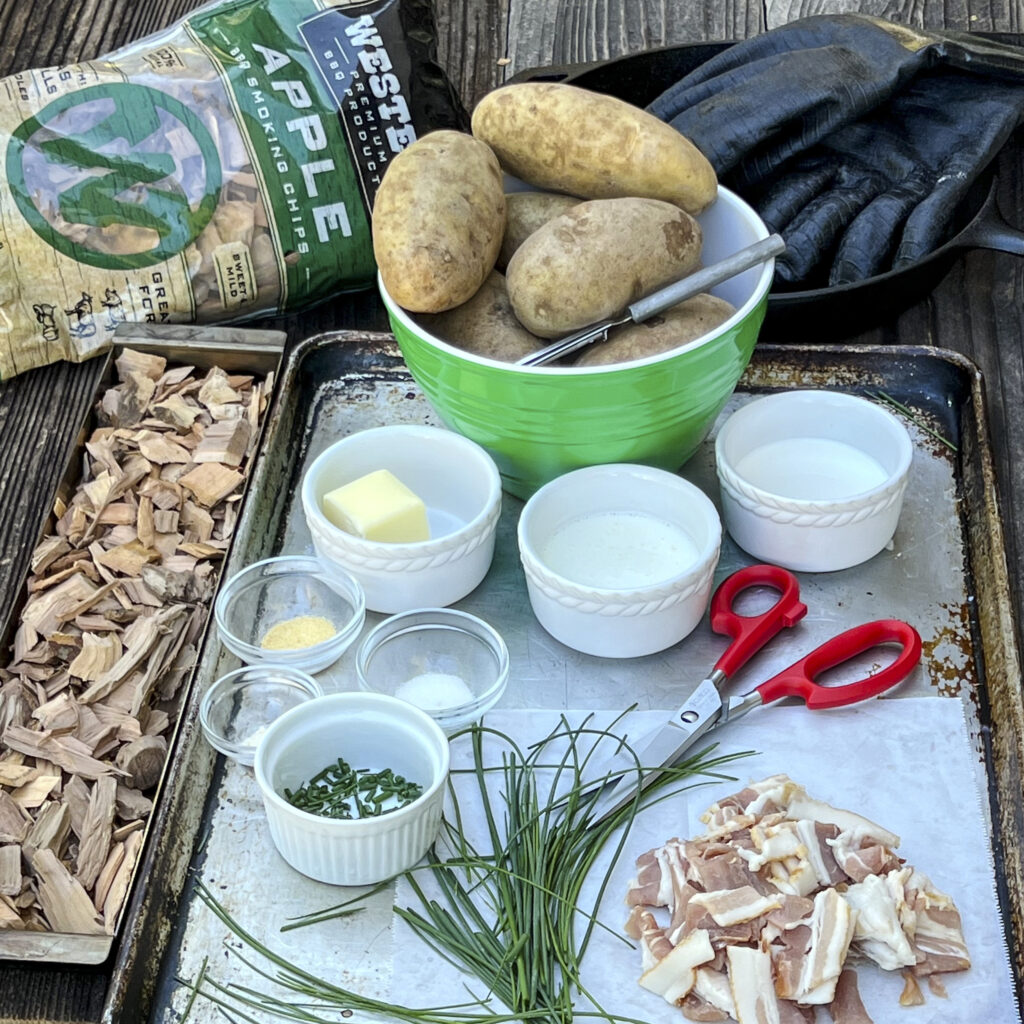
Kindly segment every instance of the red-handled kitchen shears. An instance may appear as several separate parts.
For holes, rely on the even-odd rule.
[[[725,698],[721,689],[731,677],[784,628],[792,627],[807,613],[807,606],[800,601],[798,581],[790,572],[772,565],[755,565],[736,572],[721,583],[710,602],[710,623],[714,632],[732,637],[732,642],[688,700],[676,710],[645,744],[634,751],[642,771],[621,771],[612,776],[592,807],[595,823],[633,799],[638,788],[644,789],[666,768],[676,763],[689,747],[710,731],[760,706],[791,696],[801,698],[809,709],[818,710],[852,704],[874,697],[905,679],[920,660],[922,648],[921,638],[914,628],[901,620],[883,619],[861,624],[835,636],[784,670],[744,694]],[[897,643],[901,649],[893,662],[859,680],[835,686],[822,686],[816,681],[821,675],[877,647]],[[758,586],[768,586],[780,594],[771,607],[757,615],[742,615],[734,609],[742,592]]]

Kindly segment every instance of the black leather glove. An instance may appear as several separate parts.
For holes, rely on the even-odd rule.
[[[684,133],[709,157],[723,183],[751,201],[769,226],[786,238],[788,251],[777,263],[777,279],[800,288],[855,281],[914,262],[944,242],[957,204],[1024,117],[1024,51],[963,35],[927,35],[872,18],[844,14],[803,19],[729,48],[666,91],[649,108]]]

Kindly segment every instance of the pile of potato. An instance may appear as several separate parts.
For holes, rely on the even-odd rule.
[[[442,130],[423,136],[392,161],[378,189],[373,212],[374,251],[384,284],[391,297],[432,333],[477,355],[513,363],[550,340],[622,313],[629,304],[701,266],[702,233],[694,216],[716,199],[717,179],[709,162],[682,134],[648,113],[618,99],[559,83],[525,83],[501,87],[482,99],[472,116],[472,135]],[[733,313],[731,304],[705,293],[639,325],[628,325],[574,357],[576,366],[625,362],[675,348],[708,332]],[[503,171],[538,191],[504,193]]]

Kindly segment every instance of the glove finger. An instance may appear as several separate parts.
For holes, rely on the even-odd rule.
[[[746,191],[747,195],[770,231],[784,233],[791,221],[815,199],[833,188],[839,169],[835,161],[815,157],[783,170],[769,183],[760,190]]]
[[[824,287],[825,269],[840,237],[845,228],[864,207],[881,192],[886,185],[878,176],[866,171],[859,172],[843,169],[833,190],[808,204],[787,227],[783,234],[787,249],[776,261],[776,275],[785,282],[810,287]]]
[[[908,218],[929,191],[930,181],[921,171],[869,202],[852,221],[840,240],[829,274],[829,285],[834,286],[863,280],[888,270],[899,240],[901,232]]]

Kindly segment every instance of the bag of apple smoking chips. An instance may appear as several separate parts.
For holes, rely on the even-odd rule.
[[[428,129],[465,127],[465,114],[434,58],[434,25],[429,0],[223,0],[207,5],[170,28],[102,58],[62,68],[31,70],[2,80],[0,96],[0,379],[60,359],[80,361],[106,348],[119,322],[215,322],[300,309],[344,291],[369,287],[375,274],[368,212],[388,161]]]

